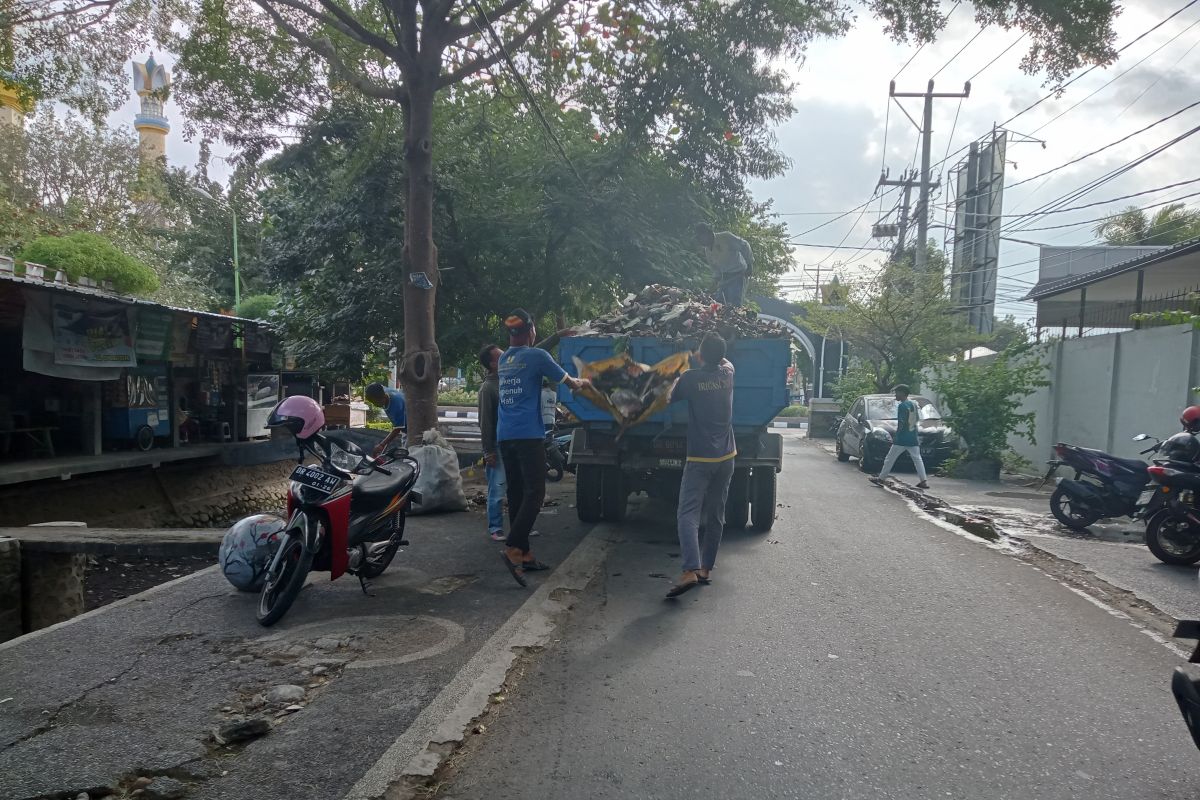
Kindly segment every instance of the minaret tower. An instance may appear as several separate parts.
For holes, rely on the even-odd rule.
[[[140,112],[135,116],[134,125],[139,134],[139,152],[143,164],[164,162],[166,156],[165,145],[170,126],[164,114],[164,104],[170,93],[170,76],[165,67],[157,63],[152,54],[146,63],[133,63],[134,88],[140,99]]]
[[[24,121],[24,109],[17,91],[10,85],[0,80],[0,126],[9,125],[23,127]]]

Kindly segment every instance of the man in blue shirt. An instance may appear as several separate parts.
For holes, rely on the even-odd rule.
[[[919,445],[918,430],[919,412],[916,404],[909,399],[909,386],[901,384],[893,388],[897,402],[897,430],[879,475],[869,480],[880,485],[886,480],[900,455],[904,452],[908,452],[918,475],[919,482],[916,486],[920,489],[928,489],[927,476]]]
[[[570,377],[545,350],[535,348],[536,330],[532,317],[524,309],[516,309],[505,320],[510,345],[500,358],[498,365],[499,383],[499,405],[497,437],[501,460],[505,466],[510,528],[502,558],[513,577],[522,586],[526,585],[524,572],[548,569],[547,565],[537,561],[530,550],[529,537],[544,500],[547,464],[545,446],[545,429],[542,418],[541,391],[543,378],[555,384],[565,383],[574,391],[589,385],[588,381]]]
[[[383,408],[387,417],[394,428],[377,447],[373,450],[372,455],[377,456],[384,452],[393,441],[406,433],[407,423],[405,398],[401,391],[386,387],[377,382],[369,384],[365,389],[364,395],[367,402],[379,408]]]

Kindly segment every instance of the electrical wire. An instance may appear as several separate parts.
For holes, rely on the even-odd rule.
[[[952,63],[985,31],[982,27],[973,37],[966,42],[943,66],[930,76],[930,80],[934,79]]]
[[[1005,127],[1014,120],[1036,107],[1046,100],[1057,96],[1067,87],[1099,68],[1100,64],[1093,64],[1081,73],[1059,84],[1048,93],[1030,105],[1018,112],[997,127]],[[1118,55],[1163,26],[1168,22],[1194,5],[1200,0],[1190,0],[1185,5],[1151,27],[1117,50]]]
[[[863,209],[876,199],[874,192],[865,202],[847,211],[839,213],[836,217],[799,233],[789,237],[789,239],[795,239],[806,235]],[[891,193],[897,187],[891,187],[883,195]]]
[[[968,83],[973,81],[981,74],[1007,53],[1020,42],[1026,38],[1028,32],[1023,33],[996,56],[992,59],[967,80]]]
[[[926,46],[927,42],[923,42],[891,79],[895,81],[913,61]],[[942,26],[943,28],[961,4],[962,0],[958,0],[955,4],[942,20]]]

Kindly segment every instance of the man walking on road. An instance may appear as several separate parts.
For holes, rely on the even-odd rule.
[[[377,456],[384,452],[393,441],[400,437],[402,445],[407,426],[406,415],[406,403],[403,393],[398,389],[393,389],[376,382],[368,385],[364,391],[364,396],[367,402],[377,407],[384,409],[386,416],[393,426],[392,430],[372,452],[372,456]]]
[[[524,572],[549,569],[547,565],[537,561],[530,550],[529,537],[545,497],[547,464],[545,446],[545,428],[542,420],[541,391],[543,378],[556,384],[565,383],[574,391],[589,385],[589,381],[570,377],[545,350],[535,348],[536,332],[533,318],[524,309],[515,309],[504,321],[509,333],[510,346],[498,361],[499,393],[497,436],[501,460],[505,468],[510,528],[502,558],[513,577],[522,586],[526,585]]]
[[[487,373],[478,393],[478,413],[484,464],[487,481],[487,512],[489,537],[494,541],[504,541],[503,524],[503,499],[505,488],[505,470],[499,454],[496,434],[499,396],[498,361],[503,352],[496,344],[488,344],[479,353],[479,360]]]
[[[713,271],[716,287],[715,299],[722,304],[734,306],[742,306],[748,280],[753,271],[753,256],[749,244],[743,239],[728,231],[715,233],[710,225],[703,223],[696,225],[697,238],[703,249],[705,257]]]
[[[668,598],[676,597],[702,583],[708,584],[725,526],[725,507],[734,470],[736,445],[731,421],[735,370],[726,358],[726,341],[714,333],[705,337],[700,346],[700,368],[688,370],[679,379],[672,393],[671,402],[688,401],[687,458],[682,478],[677,513],[678,534],[683,562],[683,575],[667,594]],[[703,542],[699,530],[702,519],[704,524]]]
[[[898,458],[903,452],[908,452],[918,475],[919,481],[917,488],[928,489],[927,476],[920,451],[918,435],[918,410],[916,404],[909,399],[909,386],[901,384],[894,387],[895,397],[897,401],[897,429],[879,475],[870,479],[873,483],[880,484],[888,477]]]

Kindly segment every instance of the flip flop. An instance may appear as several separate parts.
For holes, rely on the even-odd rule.
[[[669,591],[666,596],[667,599],[673,599],[683,594],[700,585],[699,581],[693,581],[695,582],[682,583],[674,585]]]
[[[525,572],[536,571],[542,571],[551,569],[550,566],[535,559],[532,561],[522,562],[521,567]]]
[[[525,579],[521,565],[513,563],[503,551],[500,554],[505,565],[516,582],[523,587],[527,587],[527,582]]]

